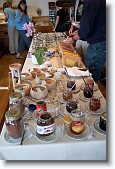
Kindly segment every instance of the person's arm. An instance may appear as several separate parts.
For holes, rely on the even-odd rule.
[[[57,14],[56,19],[54,30],[55,30],[58,24],[59,20],[60,15],[59,17]]]
[[[69,30],[69,34],[72,34],[73,30],[73,24],[72,24],[74,21],[74,17],[73,17],[71,22],[71,26]]]
[[[16,23],[18,23],[22,21],[22,16],[24,14],[20,12],[22,11],[16,11]]]
[[[83,9],[83,13],[82,17],[80,21],[80,27],[78,31],[78,36],[81,38],[86,38],[91,32],[94,28],[95,19],[99,8],[100,6],[99,7],[100,3],[99,5],[100,2],[98,0],[94,1],[96,0],[85,0],[84,3]]]
[[[6,8],[4,9],[5,21],[6,23],[8,20],[8,12]]]

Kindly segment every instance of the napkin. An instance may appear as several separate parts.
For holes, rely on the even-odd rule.
[[[77,77],[75,76],[80,77],[81,75],[84,76],[89,76],[89,70],[83,71],[78,69],[80,68],[77,67],[73,67],[71,68],[67,68],[67,71],[69,76],[72,76]],[[91,76],[91,73],[90,74]]]

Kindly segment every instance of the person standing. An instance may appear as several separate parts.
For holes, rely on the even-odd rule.
[[[66,22],[67,11],[66,13],[65,9],[62,8],[62,2],[58,1],[57,0],[56,5],[58,9],[56,19],[55,28],[54,26],[54,31],[58,32],[62,32],[66,31],[65,20]]]
[[[15,12],[13,8],[12,7],[12,0],[10,0],[4,5],[3,5],[4,7],[5,21],[9,22],[8,23],[8,29],[9,45],[9,54],[12,55],[16,54],[18,50],[18,32],[16,28],[15,17]]]
[[[82,17],[80,21],[80,28],[76,31],[74,32],[74,36],[73,38],[69,38],[64,41],[67,43],[71,43],[73,39],[74,40],[77,40],[83,38],[89,43],[88,50],[87,48],[87,53],[85,61],[86,66],[90,69],[89,70],[92,74],[93,79],[97,82],[100,80],[101,73],[106,61],[106,0],[84,0]]]
[[[73,34],[71,33],[74,32],[74,31],[79,29],[80,27],[80,21],[82,17],[83,3],[84,0],[74,0],[74,15],[72,19],[72,22],[71,27],[69,31],[69,34]],[[76,42],[75,46],[76,50],[76,51],[81,57],[84,64],[85,64],[85,60],[87,51],[88,44],[86,40],[84,39],[78,39]],[[77,24],[75,27],[73,24],[75,21]]]
[[[27,13],[27,7],[26,2],[25,0],[21,0],[18,5],[18,11],[16,11],[16,27],[19,33],[20,38],[18,52],[16,58],[19,59],[24,58],[20,55],[24,50],[26,44],[29,49],[31,42],[31,38],[26,36],[26,32],[23,28],[23,26],[25,23],[29,23],[30,21],[29,17]]]

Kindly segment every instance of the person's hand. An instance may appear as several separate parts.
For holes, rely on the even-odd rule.
[[[80,39],[79,35],[78,34],[78,30],[77,30],[73,33],[74,35],[74,39],[76,40]]]
[[[19,13],[20,17],[22,17],[24,13],[25,12],[21,12],[19,9]]]
[[[20,15],[20,17],[22,17],[24,13],[25,12],[21,12]]]
[[[69,35],[72,34],[73,30],[73,27],[71,27],[69,31]]]
[[[70,38],[68,38],[64,39],[64,43],[71,44],[73,43],[72,37]]]

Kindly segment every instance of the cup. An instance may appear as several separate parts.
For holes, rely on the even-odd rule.
[[[91,111],[95,111],[99,110],[101,105],[100,100],[100,98],[98,97],[94,97],[94,96],[90,99],[89,106],[89,107]]]

